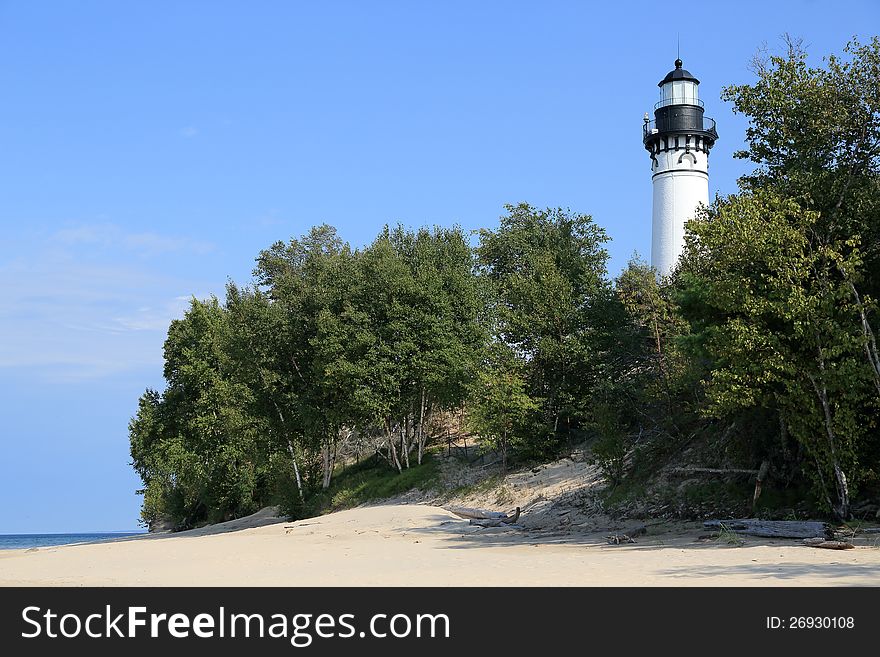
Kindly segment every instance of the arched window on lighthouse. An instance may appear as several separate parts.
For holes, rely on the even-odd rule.
[[[697,160],[696,156],[693,153],[685,152],[678,159],[678,164],[686,163],[690,168],[694,168],[696,166]]]

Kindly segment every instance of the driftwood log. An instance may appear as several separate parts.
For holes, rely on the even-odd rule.
[[[840,550],[851,549],[855,548],[853,544],[845,541],[831,540],[827,540],[823,538],[818,537],[814,538],[804,538],[803,543],[809,547]]]
[[[643,535],[647,533],[647,527],[644,525],[640,525],[624,533],[618,533],[606,536],[606,541],[610,544],[617,545],[627,543],[636,543],[633,537]]]
[[[769,538],[806,538],[823,537],[829,539],[833,537],[833,531],[827,523],[816,521],[778,521],[751,519],[737,519],[733,520],[712,520],[702,523],[708,528],[732,530],[737,533]]]
[[[760,470],[752,469],[720,468],[681,467],[677,467],[670,470],[672,474],[680,475],[684,476],[691,475],[705,474],[710,475],[757,475]]]
[[[475,508],[457,507],[447,507],[447,510],[456,515],[462,518],[469,519],[499,519],[507,517],[507,513],[501,512],[489,511]]]
[[[469,518],[469,524],[484,527],[499,527],[505,525],[515,524],[521,513],[520,507],[516,507],[515,512],[509,515],[502,514],[502,517],[486,518]]]
[[[633,538],[626,534],[611,534],[613,535],[605,536],[606,540],[609,544],[616,545],[628,543],[637,543]]]
[[[635,539],[631,536],[627,536],[626,534],[611,534],[611,536],[606,536],[605,539],[609,545],[619,545],[622,543],[636,543]]]
[[[869,534],[880,533],[880,528],[876,527],[872,527],[870,528],[850,528],[851,532],[856,534],[858,533]]]
[[[761,463],[760,469],[722,468],[682,467],[672,468],[669,473],[680,476],[717,475],[725,476],[746,475],[754,475],[756,479],[752,503],[753,511],[761,494],[763,484],[769,474],[770,462],[766,460]]]

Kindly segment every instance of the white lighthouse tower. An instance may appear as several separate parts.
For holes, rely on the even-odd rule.
[[[699,80],[682,67],[682,60],[676,59],[674,69],[659,83],[661,100],[655,105],[653,122],[646,113],[643,131],[643,142],[650,155],[653,186],[652,239],[651,263],[663,277],[669,274],[677,262],[683,248],[686,221],[693,217],[699,204],[708,204],[708,162],[709,152],[718,137],[713,119],[705,117],[703,104],[698,95]]]

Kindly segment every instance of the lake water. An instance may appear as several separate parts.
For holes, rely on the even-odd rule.
[[[0,549],[23,549],[63,545],[75,543],[104,541],[124,537],[140,535],[146,533],[145,531],[131,531],[127,532],[103,532],[81,533],[47,534],[0,534]]]

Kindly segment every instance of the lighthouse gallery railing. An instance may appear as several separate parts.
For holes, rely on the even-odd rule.
[[[692,128],[694,129],[709,133],[716,133],[716,123],[714,119],[707,117],[702,117],[702,128]],[[647,139],[650,136],[658,132],[656,124],[656,120],[652,120],[643,123],[643,141]]]

